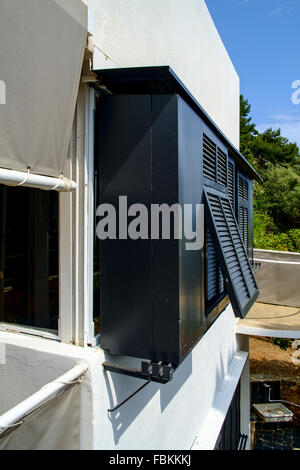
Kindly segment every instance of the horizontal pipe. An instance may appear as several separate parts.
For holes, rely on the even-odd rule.
[[[76,183],[62,176],[61,178],[57,178],[39,175],[28,172],[22,172],[0,168],[0,184],[11,186],[18,186],[27,187],[45,190],[54,190],[62,192],[67,192],[74,191],[77,187]]]
[[[87,372],[88,368],[87,363],[81,362],[59,378],[43,387],[37,392],[29,397],[1,416],[0,417],[0,434],[21,421],[30,413],[39,408],[42,404],[46,402],[54,395],[62,390],[67,386],[78,379]]]

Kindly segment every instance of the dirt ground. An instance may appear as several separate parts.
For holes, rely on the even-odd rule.
[[[272,343],[271,339],[267,338],[250,338],[250,374],[254,379],[254,376],[261,375],[267,380],[268,378],[282,381],[281,382],[281,398],[290,402],[300,404],[300,365],[295,365],[292,360],[292,357],[296,350],[291,348],[286,351],[282,350],[277,346]],[[296,426],[300,426],[300,408],[289,405],[289,409],[294,413],[294,423]]]
[[[300,364],[298,365],[293,364],[292,357],[295,352],[295,349],[290,348],[286,351],[282,350],[277,346],[272,343],[271,339],[265,338],[250,338],[250,374],[261,374],[281,377],[282,378],[292,378],[300,381]]]

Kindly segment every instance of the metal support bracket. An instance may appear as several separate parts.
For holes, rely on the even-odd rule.
[[[165,384],[171,381],[175,370],[172,364],[168,364],[161,362],[152,362],[142,361],[141,366],[141,370],[137,369],[120,366],[107,362],[105,362],[102,364],[105,371],[116,373],[133,377],[144,380]]]

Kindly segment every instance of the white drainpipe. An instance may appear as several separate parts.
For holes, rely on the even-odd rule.
[[[68,179],[64,177],[58,178],[44,176],[30,173],[22,172],[0,168],[0,184],[11,186],[19,186],[28,187],[46,190],[54,190],[62,192],[67,192],[74,191],[77,186],[75,182]]]
[[[0,417],[0,434],[16,424],[21,422],[30,413],[37,409],[54,395],[72,384],[88,371],[88,364],[81,362],[59,378],[43,387],[37,392],[29,397],[1,416]]]

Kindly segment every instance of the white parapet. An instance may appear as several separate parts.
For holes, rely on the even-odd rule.
[[[40,390],[8,411],[0,417],[0,434],[21,421],[32,412],[56,394],[72,384],[84,374],[88,371],[88,366],[85,362],[81,362],[66,373],[54,381],[41,388]]]

